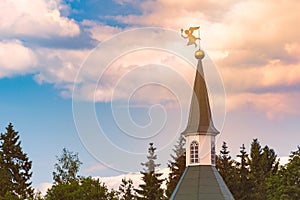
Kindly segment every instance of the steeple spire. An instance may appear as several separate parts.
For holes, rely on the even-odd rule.
[[[203,68],[202,64],[202,60],[205,55],[203,51],[199,49],[195,52],[195,56],[198,60],[197,68],[196,73],[191,103],[190,108],[190,112],[187,127],[183,133],[186,137],[188,135],[201,134],[209,134],[216,135],[220,132],[215,128],[212,118],[207,89],[205,81]]]

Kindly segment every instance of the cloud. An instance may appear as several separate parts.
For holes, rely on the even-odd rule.
[[[112,166],[105,165],[101,163],[94,163],[92,164],[86,168],[83,169],[83,172],[86,173],[92,173],[101,171],[108,168],[108,167],[113,168]]]
[[[122,175],[106,177],[102,177],[96,176],[92,178],[97,179],[98,179],[102,182],[107,186],[109,190],[118,190],[123,178],[130,179],[133,181],[134,188],[138,188],[140,183],[141,185],[143,182],[141,178],[142,178],[142,175],[138,172],[133,172],[135,173],[122,174]],[[52,187],[53,183],[45,182],[41,183],[36,187],[36,190],[41,192],[42,196],[45,196],[47,192],[48,189]],[[168,177],[169,171],[170,173],[169,168],[165,168],[158,170],[158,173],[162,173],[162,176],[159,178],[162,179],[167,179]],[[166,181],[164,181],[162,185],[162,188],[166,189]],[[95,166],[90,168],[91,170],[93,167],[93,170],[99,167],[100,166],[98,165]],[[89,172],[90,172],[89,169],[84,171]],[[102,167],[102,166],[100,167],[101,169]]]
[[[5,77],[14,76],[12,75],[26,74],[32,72],[36,70],[37,59],[35,53],[30,49],[24,46],[21,41],[15,40],[11,40],[9,41],[0,41],[0,78]]]
[[[118,190],[120,185],[123,178],[130,179],[133,181],[134,188],[139,188],[139,184],[142,184],[143,182],[141,178],[142,178],[142,175],[140,173],[136,172],[134,173],[122,174],[122,175],[107,177],[92,177],[95,178],[99,178],[101,182],[104,182],[108,187],[110,189]],[[164,168],[160,170],[158,170],[158,173],[162,173],[162,176],[158,178],[163,179],[167,179],[168,177],[169,171],[170,173],[169,168]],[[166,189],[166,181],[164,181],[162,185],[162,188]]]
[[[40,84],[45,83],[49,83],[54,85],[61,93],[62,97],[70,98],[72,93],[74,82],[78,71],[82,63],[86,57],[90,53],[89,49],[78,50],[62,49],[36,48],[30,48],[25,46],[21,41],[17,40],[10,40],[6,41],[0,41],[0,78],[22,75],[30,74],[34,74],[34,79]]]
[[[44,83],[50,83],[55,85],[57,89],[59,89],[63,97],[70,98],[73,89],[73,85],[78,71],[81,65],[86,57],[90,51],[89,49],[83,50],[54,49],[42,48],[38,48],[40,49],[36,49],[36,53],[39,65],[39,69],[37,73],[36,72],[34,77],[37,82],[41,84]]]
[[[299,36],[300,32],[299,23],[298,11],[300,8],[300,3],[291,0],[276,2],[270,0],[264,1],[237,1],[233,0],[218,2],[220,1],[201,1],[191,0],[183,2],[176,2],[169,0],[158,0],[156,1],[146,1],[140,4],[140,9],[142,14],[123,16],[111,16],[116,20],[129,25],[148,26],[155,26],[168,27],[177,30],[191,26],[200,25],[201,29],[202,47],[208,51],[220,70],[223,77],[228,98],[229,110],[235,109],[250,104],[257,110],[266,114],[269,119],[279,118],[289,115],[300,114],[293,108],[298,107],[295,99],[299,99],[298,90],[300,83],[300,62],[299,58],[300,48],[300,41]]]
[[[289,161],[290,157],[286,156],[282,156],[278,158],[280,165],[284,166],[285,165],[288,163],[289,163]]]
[[[124,54],[117,58],[107,66],[102,63],[98,56],[89,57],[90,61],[96,59],[93,63],[85,64],[83,66],[85,70],[80,74],[82,82],[78,83],[78,88],[74,94],[76,98],[87,101],[107,102],[119,100],[127,100],[137,105],[148,104],[152,104],[165,102],[167,104],[171,103],[176,104],[180,101],[186,104],[190,101],[189,97],[192,90],[193,81],[195,72],[195,68],[183,60],[174,55],[162,50],[138,49],[138,50]],[[100,69],[103,73],[98,73]],[[107,50],[108,54],[111,51]],[[105,55],[100,56],[105,57]]]
[[[121,22],[133,25],[152,26],[159,26],[177,29],[183,27],[193,24],[198,26],[200,22],[207,21],[207,19],[214,20],[221,18],[223,14],[234,1],[235,0],[215,1],[208,1],[190,0],[182,2],[175,2],[171,0],[161,0],[153,1],[149,0],[141,3],[139,6],[143,15],[115,16],[113,18]]]
[[[202,47],[208,51],[220,70],[222,74],[230,101],[239,102],[238,98],[245,99],[245,94],[252,98],[256,95],[281,94],[281,100],[287,105],[291,93],[295,93],[299,85],[300,75],[300,65],[299,56],[300,50],[299,27],[294,25],[298,23],[298,11],[300,7],[300,3],[290,0],[278,2],[257,0],[240,2],[235,0],[220,1],[201,1],[191,0],[179,3],[169,0],[145,1],[136,5],[136,0],[115,0],[120,4],[131,4],[140,9],[142,14],[122,16],[106,16],[106,18],[113,19],[126,24],[125,28],[116,27],[90,20],[83,20],[80,24],[62,15],[66,8],[60,0],[39,1],[29,3],[25,0],[21,1],[11,1],[7,0],[0,3],[4,10],[0,15],[6,15],[0,18],[0,35],[12,37],[23,35],[42,37],[59,36],[75,36],[80,33],[79,24],[83,30],[89,33],[91,38],[101,42],[111,38],[115,34],[134,26],[147,26],[151,25],[171,28],[177,30],[194,25],[201,25]],[[151,56],[151,65],[157,65],[172,66],[172,70],[183,78],[187,84],[191,86],[194,74],[193,70],[189,70],[169,55],[156,58],[154,53],[147,52],[147,59],[142,55],[133,54],[124,56],[113,63],[101,78],[101,85],[95,89],[94,84],[99,78],[97,71],[106,67],[101,65],[86,71],[81,81],[85,83],[77,97],[81,100],[108,102],[113,98],[122,99],[132,92],[137,81],[141,78],[158,82],[163,79],[173,83],[177,81],[175,76],[167,76],[170,72],[164,68],[149,66],[142,68],[148,64]],[[3,51],[1,57],[9,58],[14,54],[18,54],[20,59],[14,59],[10,62],[2,58],[0,76],[2,77],[20,74],[35,73],[35,80],[40,83],[51,83],[60,90],[62,96],[70,98],[75,78],[81,64],[89,53],[90,49],[76,50],[41,48],[30,48],[23,45],[19,40],[1,41],[1,48],[11,49],[11,51]],[[134,97],[136,101],[143,101],[142,97],[152,103],[167,100],[174,101],[174,97],[162,87],[157,91],[157,95],[151,95],[152,88],[143,87],[144,93],[139,90]],[[115,46],[107,47],[107,54],[113,53],[116,47],[125,46],[133,40],[139,44],[145,44],[145,38],[131,37],[124,41],[117,41]],[[229,108],[239,107],[239,103],[235,106],[229,102]],[[145,77],[133,75],[137,72]],[[181,83],[176,86],[184,90]],[[165,38],[160,38],[159,42],[164,42]],[[281,89],[289,88],[287,92]],[[258,101],[263,105],[264,101]],[[285,112],[285,115],[292,112]]]
[[[261,91],[274,90],[274,88],[287,87],[296,86],[300,84],[300,63],[294,64],[286,64],[279,60],[273,60],[267,64],[253,67],[241,68],[227,66],[222,68],[220,68],[227,90],[231,93],[250,91]]]
[[[51,188],[53,184],[54,183],[44,182],[42,183],[41,183],[36,187],[36,191],[42,192],[41,193],[41,195],[44,196],[47,194],[47,190]]]
[[[0,35],[3,37],[11,37],[14,35],[23,35],[28,36],[41,37],[46,38],[52,36],[75,36],[80,33],[80,29],[77,23],[73,20],[68,18],[61,15],[61,9],[63,9],[62,1],[56,0],[5,0],[0,2],[1,11],[0,16]]]
[[[249,93],[242,93],[230,95],[226,98],[228,98],[227,110],[230,111],[238,109],[242,109],[244,108],[253,110],[253,109],[259,112],[265,113],[266,117],[270,120],[280,120],[289,115],[300,115],[300,104],[299,106],[300,92],[293,92],[291,93],[283,93],[285,94],[277,93],[265,93],[261,94]]]
[[[96,22],[97,21],[87,20],[83,20],[83,22],[81,23],[90,34],[92,38],[98,40],[99,42],[103,41],[112,37],[116,34],[121,32],[122,30],[122,28],[110,26]]]
[[[200,1],[193,0],[182,2],[175,2],[168,0],[160,0],[156,1],[147,1],[141,4],[142,15],[116,16],[115,19],[128,24],[151,25],[161,26],[176,29],[187,27],[190,25],[201,25],[201,30],[202,46],[210,52],[216,63],[223,73],[227,87],[234,91],[239,90],[246,90],[280,85],[281,84],[287,85],[298,84],[300,65],[299,59],[300,45],[300,28],[293,25],[298,23],[298,11],[300,8],[300,3],[291,0],[279,2],[267,1],[243,1],[243,2],[231,0],[222,2],[212,1]],[[219,18],[214,17],[217,11]]]

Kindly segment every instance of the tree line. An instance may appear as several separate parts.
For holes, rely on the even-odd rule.
[[[105,184],[98,179],[78,175],[79,170],[82,163],[79,159],[78,153],[75,153],[64,148],[61,155],[57,157],[57,161],[54,165],[53,178],[53,183],[52,187],[48,189],[47,193],[44,197],[38,192],[34,192],[31,181],[32,171],[31,172],[32,163],[27,154],[23,152],[20,139],[18,134],[11,123],[6,127],[6,132],[0,134],[0,200],[22,200],[26,199],[35,200],[83,200],[87,199],[92,200],[162,200],[169,199],[179,180],[185,168],[185,139],[181,135],[173,149],[168,165],[170,172],[166,180],[161,178],[162,174],[158,172],[158,167],[161,165],[157,163],[156,147],[150,142],[148,149],[148,155],[146,161],[142,163],[143,169],[141,172],[143,183],[137,188],[135,188],[132,180],[123,178],[118,190],[109,190]],[[245,146],[242,145],[236,159],[232,158],[226,142],[223,143],[220,153],[217,157],[216,167],[236,200],[261,200],[265,199],[276,200],[296,200],[300,199],[300,145],[296,151],[291,153],[288,163],[280,167],[275,151],[266,145],[263,148],[257,138],[253,140],[250,147],[250,153],[247,153]],[[166,189],[161,188],[163,184],[166,184]]]

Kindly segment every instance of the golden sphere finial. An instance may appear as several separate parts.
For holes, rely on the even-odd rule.
[[[203,59],[205,55],[204,51],[203,51],[200,49],[196,51],[195,54],[195,58],[198,59]]]

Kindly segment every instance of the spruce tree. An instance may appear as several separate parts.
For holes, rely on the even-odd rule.
[[[173,150],[173,151],[175,155],[171,155],[172,159],[172,161],[169,161],[168,168],[169,166],[170,171],[167,183],[167,187],[166,194],[167,198],[170,198],[186,167],[186,158],[185,143],[186,141],[183,135],[180,135],[180,136],[174,149]]]
[[[251,190],[250,195],[251,199],[262,200],[267,199],[267,195],[266,190],[267,190],[266,179],[275,174],[278,168],[278,164],[279,164],[276,160],[277,157],[273,149],[269,149],[269,148],[270,147],[266,146],[262,149],[258,139],[254,139],[251,145],[250,156],[251,157],[249,167],[250,168],[249,181],[250,182],[249,189],[251,186]]]
[[[150,146],[148,150],[149,155],[147,157],[148,161],[144,163],[141,163],[141,165],[146,167],[143,172],[140,173],[144,176],[142,176],[142,179],[144,183],[139,185],[140,189],[136,189],[135,191],[137,192],[138,196],[137,198],[141,200],[160,200],[164,198],[163,191],[161,188],[161,183],[162,185],[163,180],[158,178],[163,174],[156,172],[156,167],[160,166],[160,164],[156,164],[155,161],[157,159],[157,155],[155,155],[155,151],[156,149],[153,145],[153,143],[150,143]]]
[[[261,162],[262,152],[260,142],[259,144],[258,139],[254,139],[252,143],[251,142],[250,154],[249,167],[250,171],[249,178],[249,183],[248,187],[251,188],[251,193],[249,193],[249,194],[251,198],[259,200],[260,199],[266,199],[261,195],[260,194],[260,187],[262,183],[263,179],[262,174]]]
[[[1,149],[0,156],[0,163],[1,185],[0,194],[2,197],[9,193],[16,195],[19,197],[24,199],[33,197],[33,188],[32,190],[30,179],[32,175],[31,168],[33,163],[29,159],[26,153],[22,152],[21,142],[19,141],[19,137],[18,133],[13,129],[13,125],[10,123],[6,129],[6,133],[1,133],[0,140],[1,141],[0,148]]]
[[[275,175],[278,169],[279,165],[279,161],[277,160],[277,156],[274,150],[272,149],[268,149],[270,148],[266,145],[263,149],[262,154],[262,168],[263,174],[267,179],[270,176]]]
[[[234,197],[237,199],[241,200],[245,200],[250,199],[249,195],[251,191],[249,190],[252,188],[249,188],[249,168],[248,170],[249,160],[248,155],[245,149],[244,143],[240,148],[240,154],[236,156],[240,158],[240,162],[237,162],[237,184],[236,182],[237,187],[236,188],[233,192]]]
[[[226,143],[227,142],[223,142],[222,148],[220,151],[220,155],[216,157],[217,159],[216,163],[216,167],[218,170],[223,179],[227,186],[230,191],[233,192],[236,186],[237,175],[237,171],[234,165],[235,163],[235,161],[231,159],[230,152],[229,150],[228,152],[228,147]]]
[[[299,200],[300,198],[300,164],[300,147],[299,145],[297,151],[291,153],[289,161],[286,165],[281,167],[276,173],[275,175],[268,178],[266,182],[268,187],[267,194],[268,199],[278,199]]]
[[[12,183],[10,181],[10,177],[9,170],[4,166],[3,153],[4,152],[0,151],[0,178],[1,176],[0,181],[0,197],[4,197],[7,192],[11,190],[9,189],[12,188]]]

